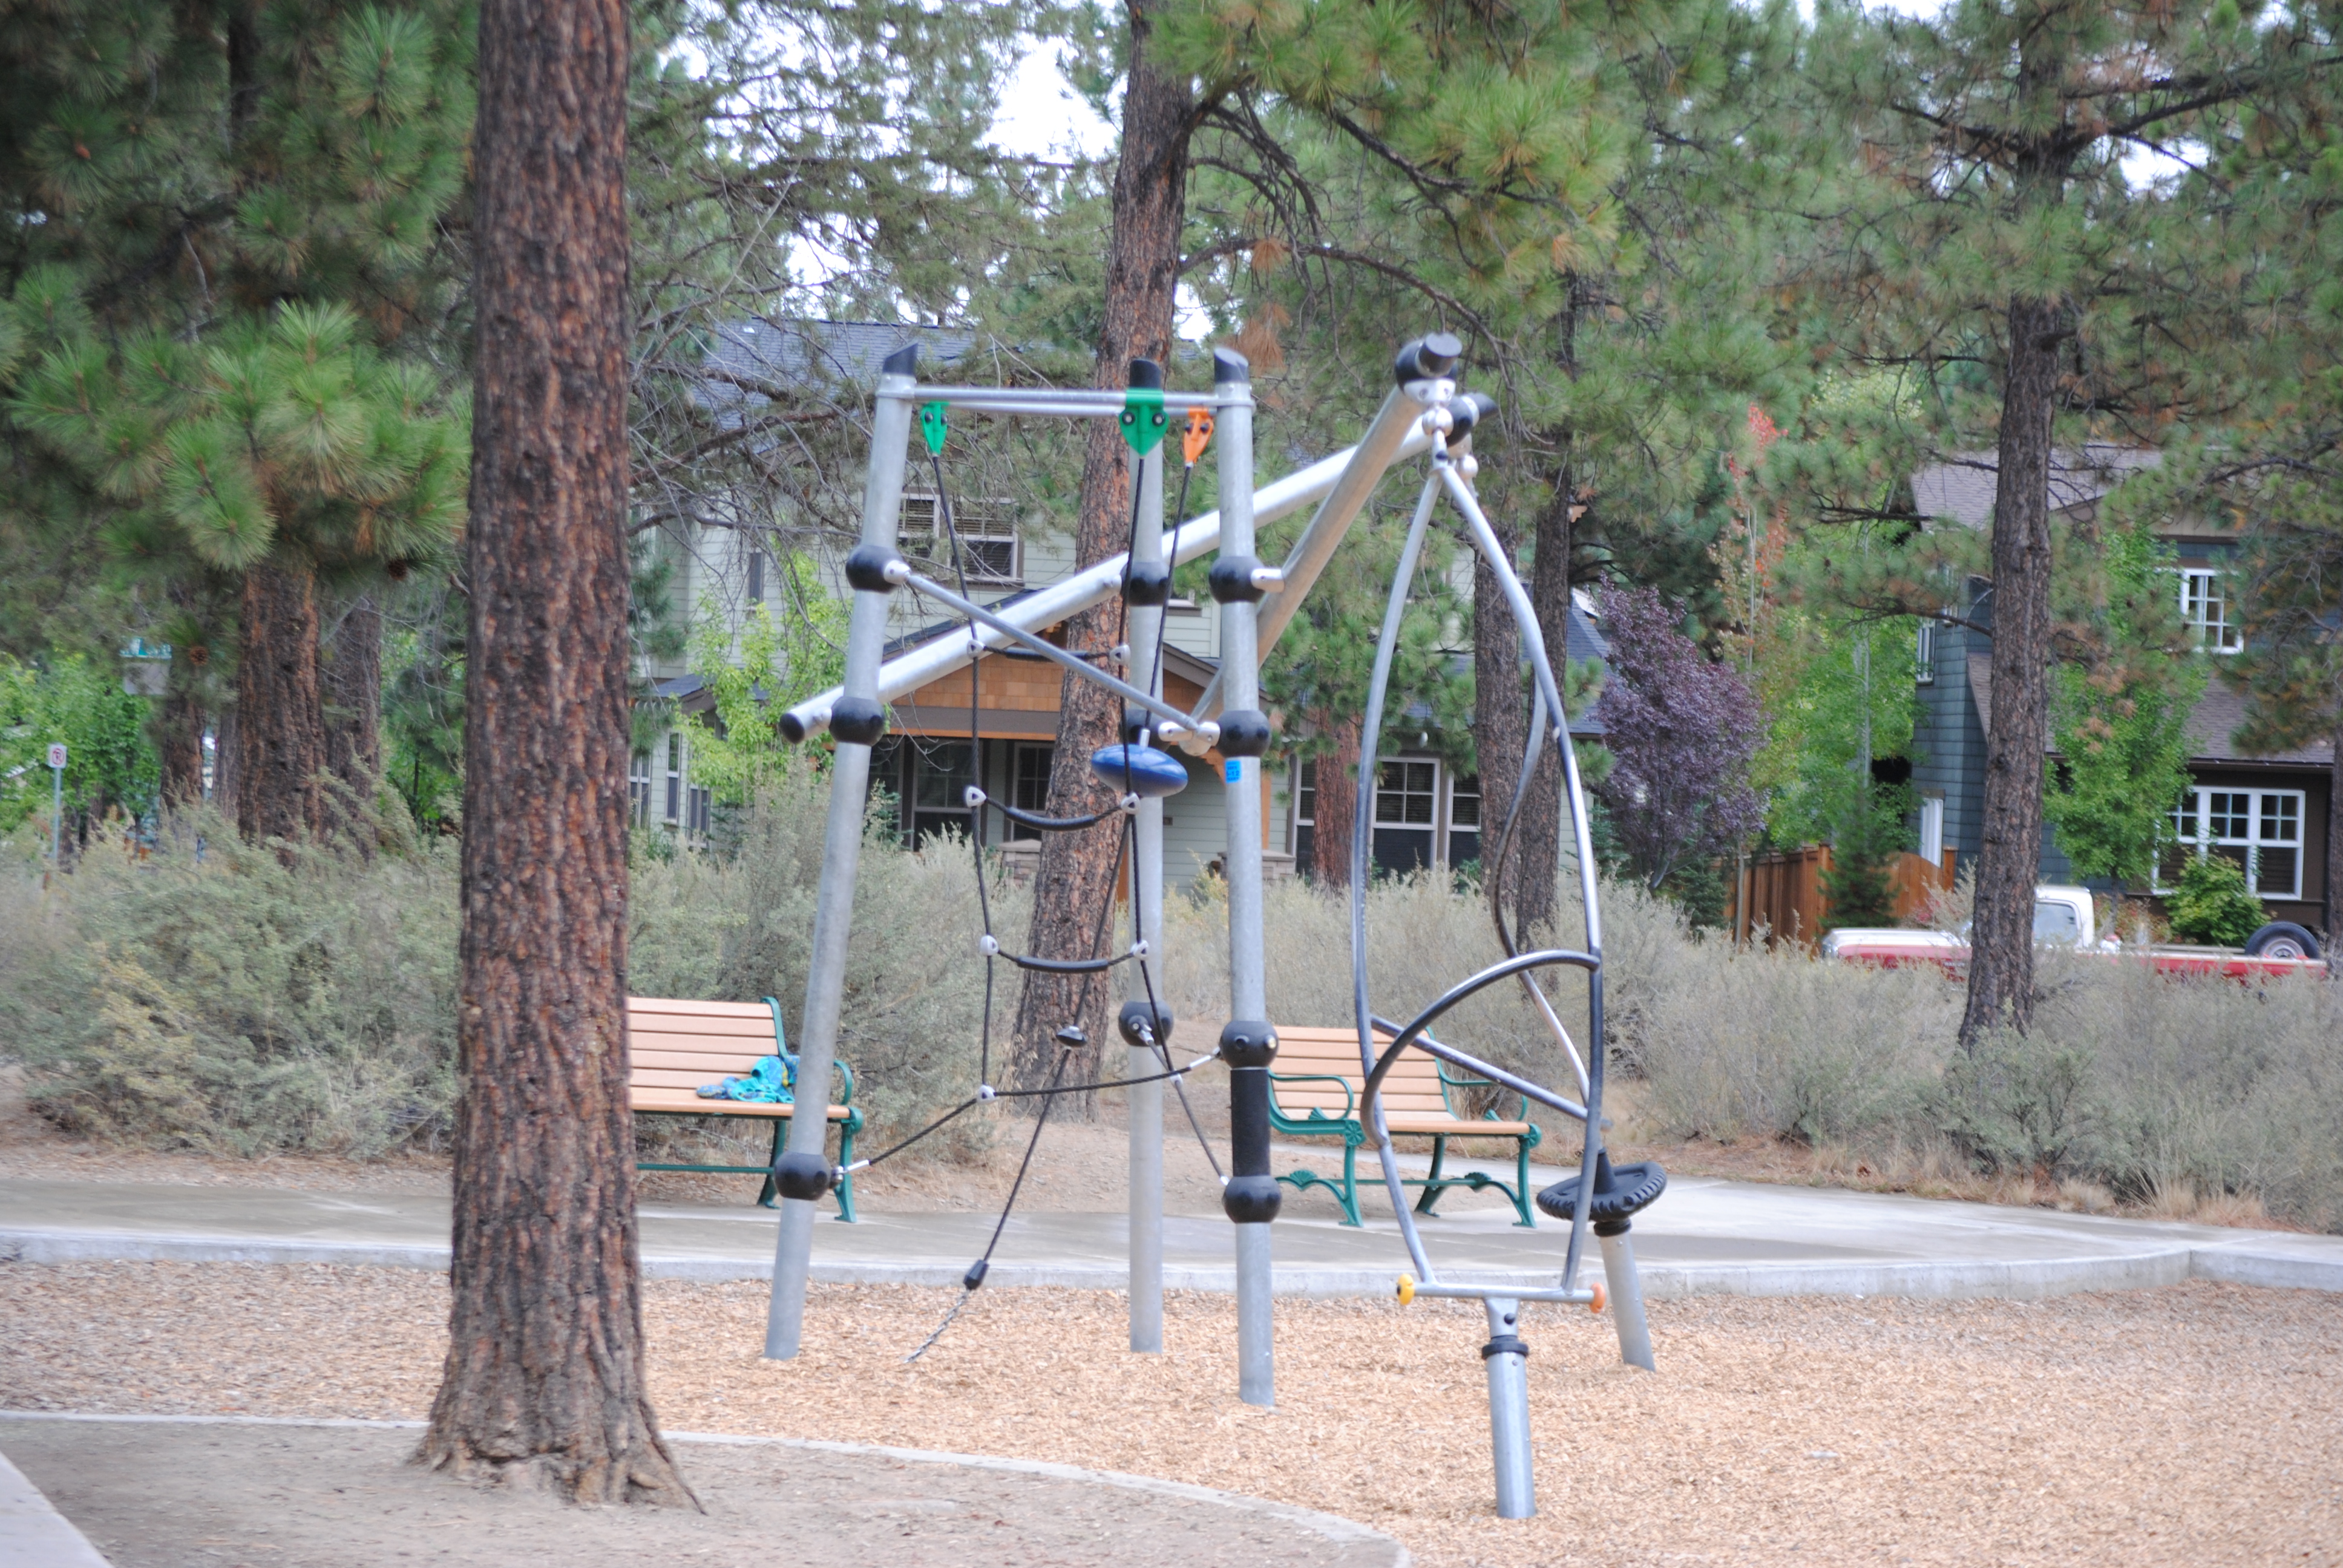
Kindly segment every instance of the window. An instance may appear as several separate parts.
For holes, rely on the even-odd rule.
[[[1378,869],[1403,873],[1433,864],[1441,768],[1435,760],[1400,759],[1382,764],[1377,780],[1373,818],[1373,860]]]
[[[649,819],[652,789],[651,784],[652,759],[648,751],[635,753],[630,757],[628,777],[629,819],[635,826],[647,826]]]
[[[687,790],[685,829],[691,835],[703,836],[709,830],[712,799],[711,791],[708,787],[692,786]]]
[[[911,842],[914,849],[948,829],[966,834],[972,832],[972,815],[965,801],[965,790],[973,784],[973,748],[966,741],[915,745],[912,751],[911,810]]]
[[[2232,622],[2221,571],[2207,568],[2187,568],[2178,571],[2181,617],[2200,646],[2217,653],[2233,653],[2243,649],[2242,631]]]
[[[1021,548],[1009,504],[954,497],[950,502],[950,518],[960,545],[960,563],[971,583],[1016,583],[1021,577]],[[908,494],[903,498],[900,524],[901,545],[907,556],[916,558],[943,580],[950,581],[955,571],[950,539],[940,525],[937,498],[931,494]]]
[[[1446,863],[1452,868],[1478,860],[1481,854],[1481,786],[1477,775],[1453,780],[1451,788]]]
[[[2077,912],[2072,904],[2060,900],[2038,900],[2035,906],[2032,935],[2035,944],[2054,943],[2071,946],[2079,945],[2082,936]]]
[[[1919,809],[1918,855],[1932,867],[1941,866],[1944,846],[1944,799],[1940,795],[1923,799]]]
[[[663,821],[671,824],[679,823],[681,816],[682,761],[682,739],[679,734],[671,732],[668,739]]]
[[[766,597],[766,555],[761,549],[751,548],[748,553],[747,567],[747,596],[750,604],[761,604]]]
[[[1317,762],[1313,759],[1300,762],[1293,778],[1293,826],[1291,848],[1298,867],[1306,867],[1313,863]]]
[[[1017,743],[1011,754],[1011,803],[1018,809],[1037,814],[1048,815],[1050,785],[1055,748],[1048,743]],[[1040,830],[1012,822],[1008,824],[1008,837],[1015,841],[1040,838]]]
[[[1935,661],[1936,621],[1930,618],[1921,618],[1916,628],[1916,679],[1918,684],[1934,684],[1936,678]]]
[[[2176,880],[2187,855],[2219,854],[2243,868],[2253,892],[2266,899],[2290,900],[2300,897],[2303,791],[2191,789],[2173,813],[2174,841],[2159,868],[2159,879],[2167,885]]]

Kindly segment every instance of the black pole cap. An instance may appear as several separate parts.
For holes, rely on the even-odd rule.
[[[835,1169],[820,1155],[807,1151],[791,1151],[781,1153],[773,1165],[772,1177],[776,1190],[785,1198],[808,1201],[818,1200],[831,1189]]]
[[[1216,385],[1246,384],[1250,382],[1250,366],[1246,357],[1234,349],[1221,347],[1213,350],[1214,381]]]
[[[890,353],[882,362],[882,373],[889,375],[916,376],[919,352],[919,346],[916,342],[906,344]]]
[[[1124,1002],[1118,1015],[1118,1028],[1126,1043],[1134,1048],[1141,1048],[1150,1043],[1141,1035],[1142,1027],[1152,1033],[1152,1043],[1159,1046],[1168,1044],[1173,1028],[1173,1016],[1170,1009],[1160,1002],[1152,1003],[1138,998]]]
[[[1129,604],[1135,607],[1162,607],[1171,598],[1172,573],[1168,568],[1159,565],[1138,564],[1131,567],[1124,588],[1124,597]]]
[[[1282,1207],[1282,1190],[1276,1178],[1264,1175],[1230,1177],[1222,1189],[1222,1205],[1225,1215],[1234,1223],[1267,1223],[1275,1220]]]
[[[1252,709],[1231,709],[1222,714],[1219,749],[1225,758],[1260,757],[1267,753],[1272,737],[1271,725],[1265,713]]]
[[[1232,1069],[1266,1068],[1274,1060],[1278,1043],[1273,1025],[1264,1020],[1232,1020],[1225,1025],[1219,1039],[1218,1054]]]
[[[1478,423],[1495,415],[1498,406],[1494,398],[1484,393],[1474,391],[1461,395],[1449,404],[1453,424],[1448,435],[1452,442],[1459,440],[1472,432]]]
[[[1444,332],[1436,332],[1409,342],[1401,348],[1394,361],[1394,375],[1400,383],[1444,377],[1452,372],[1463,353],[1463,343],[1455,335]]]
[[[1593,1191],[1589,1201],[1589,1216],[1603,1234],[1624,1233],[1632,1216],[1661,1197],[1666,1186],[1665,1171],[1655,1161],[1613,1166],[1606,1150],[1598,1151]],[[1552,1217],[1567,1220],[1574,1215],[1580,1177],[1571,1176],[1538,1192],[1535,1201],[1538,1208]]]
[[[1128,383],[1129,387],[1161,390],[1164,385],[1162,366],[1151,359],[1143,357],[1133,357],[1128,362]]]
[[[838,740],[857,744],[873,745],[884,735],[886,728],[886,710],[878,701],[845,696],[833,706],[830,722],[831,732]]]

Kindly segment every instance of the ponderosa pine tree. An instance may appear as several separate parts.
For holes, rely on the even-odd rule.
[[[2050,480],[2056,440],[2153,441],[2165,423],[2203,410],[2213,349],[2206,336],[2236,277],[2223,236],[2186,193],[2135,187],[2125,159],[2179,145],[2211,119],[2324,69],[2329,51],[2295,19],[2255,14],[2225,0],[2175,5],[2158,0],[1959,0],[1936,20],[1870,19],[1853,10],[1821,8],[1785,114],[1830,131],[1788,155],[1820,172],[1801,209],[1817,216],[1814,333],[1851,370],[1885,369],[1916,390],[1870,405],[1878,422],[1859,435],[1842,428],[1786,456],[1826,469],[1826,515],[1911,518],[1898,488],[1925,455],[1989,443],[1998,482],[1990,539],[1993,698],[1964,1042],[2003,1024],[2027,1027],[2034,1009],[2032,913],[2043,825],[2042,759],[2049,739],[2047,675],[2055,627]]]
[[[463,417],[431,363],[400,350],[443,322],[449,267],[441,219],[460,186],[471,115],[467,9],[457,0],[314,5],[239,0],[214,6],[69,5],[12,35],[8,172],[22,212],[15,314],[38,325],[22,344],[8,406],[15,425],[78,476],[90,502],[75,519],[185,599],[216,573],[236,582],[236,817],[247,836],[300,838],[321,829],[327,749],[317,658],[320,575],[358,575],[432,557],[454,534],[464,485]]]

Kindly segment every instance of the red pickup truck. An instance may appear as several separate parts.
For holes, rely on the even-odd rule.
[[[2068,947],[2097,956],[2143,958],[2160,973],[2180,976],[2217,975],[2241,980],[2293,973],[2325,974],[2328,967],[2312,935],[2289,922],[2273,922],[2258,930],[2242,949],[2163,944],[2127,945],[2113,936],[2098,938],[2094,895],[2083,887],[2046,885],[2037,888],[2034,935],[2037,945]],[[1920,963],[1935,964],[1956,980],[1964,975],[1970,950],[1965,934],[1925,930],[1848,928],[1827,932],[1820,945],[1823,957],[1893,968]]]

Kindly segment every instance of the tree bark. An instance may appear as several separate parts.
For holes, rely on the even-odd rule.
[[[1562,827],[1560,759],[1549,732],[1525,801],[1518,850],[1523,869],[1516,901],[1518,930],[1524,934],[1534,928],[1551,926],[1554,920]],[[1551,502],[1538,521],[1530,592],[1540,631],[1558,687],[1564,684],[1568,660],[1567,627],[1569,603],[1570,510],[1575,495],[1571,465],[1564,461]]]
[[[204,791],[202,739],[207,719],[201,700],[184,674],[180,674],[166,693],[155,719],[155,735],[160,767],[160,799],[166,811],[174,811],[202,803]]]
[[[1519,777],[1526,738],[1526,709],[1519,674],[1522,652],[1519,630],[1496,574],[1477,551],[1473,556],[1473,637],[1474,672],[1474,745],[1482,792],[1481,852],[1484,877],[1492,870]],[[1501,905],[1518,924],[1523,845],[1519,824],[1499,876]],[[1518,563],[1519,528],[1507,508],[1499,508],[1488,519],[1508,558]]]
[[[632,1127],[627,1089],[627,467],[628,234],[624,182],[629,14],[622,0],[487,0],[479,22],[475,294],[477,315],[461,895],[459,1050],[449,1351],[417,1462],[451,1473],[549,1489],[578,1502],[696,1504],[658,1431],[645,1390]]]
[[[2059,344],[2069,330],[2069,313],[2060,301],[2016,297],[2007,307],[2007,360],[1997,454],[1993,538],[1993,643],[1982,834],[1975,895],[1966,1004],[1958,1036],[1972,1050],[1980,1033],[2006,1024],[2022,1031],[2031,1027],[2033,1001],[2033,914],[2041,847],[2043,769],[2047,734],[2047,672],[2052,625],[2048,488]]]
[[[1356,713],[1321,712],[1313,716],[1315,727],[1332,745],[1316,759],[1312,876],[1321,891],[1340,891],[1351,886],[1351,856],[1359,785],[1357,775],[1363,744],[1363,717]],[[1373,873],[1372,853],[1367,866]]]
[[[325,732],[325,766],[343,795],[332,814],[363,813],[371,804],[382,773],[380,733],[382,621],[378,600],[372,590],[357,595],[347,606],[320,657],[320,685]]]
[[[1131,0],[1131,62],[1112,202],[1112,228],[1095,379],[1101,387],[1121,387],[1132,357],[1169,362],[1190,138],[1197,108],[1188,78],[1156,71],[1146,50],[1163,0]],[[1017,1016],[1013,1070],[1019,1087],[1041,1087],[1057,1074],[1069,1082],[1097,1080],[1113,983],[1099,977],[1025,971]],[[1050,958],[1093,957],[1103,915],[1115,894],[1115,832],[1045,833],[1038,859],[1030,952]],[[1078,566],[1090,566],[1128,545],[1131,477],[1128,448],[1113,421],[1088,420],[1077,536]],[[1092,683],[1070,674],[1061,682],[1060,719],[1050,785],[1053,810],[1083,811],[1096,792],[1087,765],[1091,753],[1117,738],[1121,701]],[[1070,619],[1063,629],[1069,648],[1102,651],[1121,640],[1122,606],[1111,603]],[[1086,1119],[1093,1113],[1091,1095],[1064,1096],[1059,1112]],[[1069,1023],[1081,1029],[1090,1044],[1068,1054],[1054,1036]]]
[[[317,674],[318,628],[314,574],[305,564],[265,562],[246,569],[242,587],[237,708],[236,815],[239,831],[246,840],[309,839],[321,828],[324,745]]]

